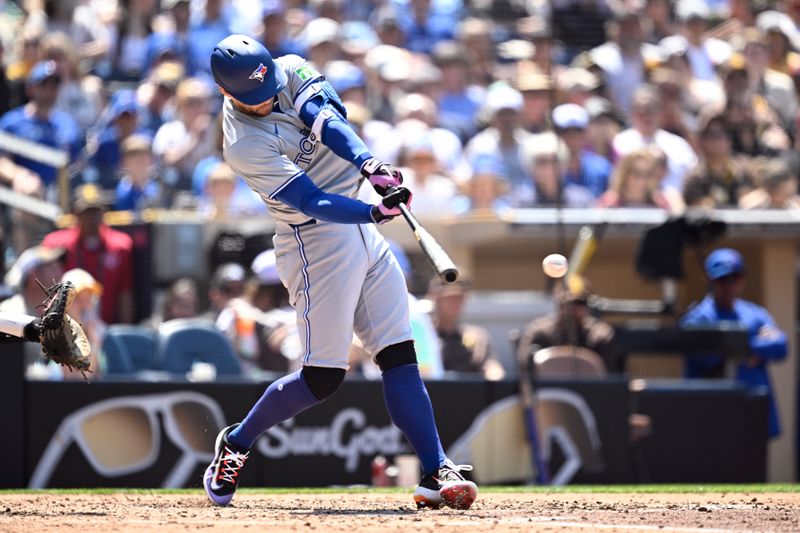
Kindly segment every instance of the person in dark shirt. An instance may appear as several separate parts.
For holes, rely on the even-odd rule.
[[[559,284],[554,291],[554,298],[558,306],[556,312],[533,320],[525,329],[520,339],[517,356],[521,360],[527,360],[529,369],[532,365],[533,346],[539,349],[555,346],[572,345],[589,349],[600,356],[609,372],[624,372],[624,361],[617,348],[614,329],[609,324],[590,315],[588,303],[591,291],[588,281],[582,277],[578,277],[576,283],[569,288]]]
[[[686,204],[690,206],[702,206],[711,208],[722,207],[736,207],[740,198],[754,187],[752,177],[744,161],[733,157],[732,142],[724,115],[714,114],[702,120],[699,134],[701,161],[691,172],[685,181],[683,193]]]
[[[433,304],[432,319],[440,340],[442,361],[445,371],[459,372],[480,373],[487,379],[498,380],[504,377],[505,371],[495,358],[491,349],[488,331],[480,326],[462,323],[462,316],[465,301],[470,285],[462,273],[462,277],[454,283],[444,283],[436,276],[429,285],[428,295]]]

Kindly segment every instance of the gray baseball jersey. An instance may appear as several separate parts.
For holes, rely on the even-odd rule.
[[[297,325],[303,345],[303,365],[348,368],[348,354],[354,331],[372,357],[387,346],[411,339],[405,280],[396,259],[382,236],[372,224],[355,225],[330,223],[316,220],[276,199],[276,195],[302,171],[323,191],[355,198],[362,178],[353,164],[339,157],[321,142],[324,117],[317,119],[309,129],[298,114],[303,104],[320,90],[321,76],[300,57],[292,55],[276,59],[276,65],[287,73],[288,83],[278,96],[277,109],[265,117],[255,117],[240,112],[226,99],[223,109],[224,153],[227,162],[265,201],[276,223],[275,245],[277,269],[297,314]]]

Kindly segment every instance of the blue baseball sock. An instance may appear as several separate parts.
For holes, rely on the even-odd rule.
[[[385,404],[392,420],[411,444],[420,460],[424,473],[434,473],[446,459],[437,430],[430,398],[420,375],[417,364],[408,364],[389,369],[382,374]]]
[[[246,448],[250,448],[262,433],[273,426],[296,415],[319,402],[311,391],[303,378],[300,369],[279,379],[271,384],[250,411],[240,425],[229,433],[228,442]]]

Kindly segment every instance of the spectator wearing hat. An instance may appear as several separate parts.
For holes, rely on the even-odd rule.
[[[431,318],[440,341],[442,362],[446,372],[477,373],[490,380],[501,380],[505,375],[505,371],[496,358],[491,348],[489,332],[484,328],[477,325],[465,323],[463,319],[464,305],[469,295],[470,283],[463,272],[455,283],[444,283],[436,276],[430,282],[427,296],[432,302]]]
[[[779,159],[768,160],[763,165],[763,179],[760,186],[739,198],[739,207],[746,209],[800,209],[800,196],[798,196],[798,177],[796,169],[786,161]]]
[[[634,91],[644,83],[648,66],[660,58],[660,50],[656,47],[644,42],[643,18],[638,10],[620,7],[615,10],[614,16],[608,25],[609,41],[591,50],[590,55],[592,62],[602,69],[606,86],[610,97],[618,109],[627,115],[631,110]]]
[[[704,263],[705,274],[708,282],[708,294],[682,317],[681,325],[688,328],[733,325],[745,328],[749,336],[746,358],[736,365],[735,378],[752,389],[765,387],[769,393],[770,410],[769,417],[769,433],[772,438],[781,434],[777,408],[771,389],[767,365],[785,358],[788,350],[786,335],[777,326],[767,310],[740,297],[744,286],[745,267],[741,254],[732,248],[720,248],[709,254]],[[725,357],[713,354],[688,354],[685,360],[684,375],[688,378],[726,378]]]
[[[213,145],[214,140],[210,105],[211,91],[207,82],[199,78],[190,78],[183,81],[178,85],[175,98],[176,110],[176,119],[166,123],[158,130],[153,141],[153,152],[164,168],[162,179],[172,189],[178,191],[191,190],[192,173],[197,163],[215,152]]]
[[[31,101],[27,104],[13,109],[0,117],[0,130],[27,140],[53,148],[66,151],[70,160],[74,160],[80,150],[82,143],[79,126],[70,114],[55,108],[58,92],[62,80],[54,61],[45,61],[36,64],[27,79],[27,89]],[[0,179],[11,183],[18,192],[33,193],[43,187],[51,187],[55,185],[57,174],[57,168],[17,155],[0,156]]]
[[[305,51],[305,56],[310,64],[319,71],[324,71],[328,63],[337,59],[341,59],[341,47],[340,43],[341,35],[341,28],[339,23],[329,18],[315,18],[308,23],[300,35],[299,40],[300,44]]]
[[[535,207],[540,206],[555,207],[588,207],[594,204],[595,198],[589,190],[582,186],[566,182],[564,174],[569,158],[569,150],[563,141],[553,132],[546,132],[529,137],[523,147],[525,169],[529,176],[527,182],[512,189],[510,200],[513,207]]]
[[[223,263],[218,266],[211,277],[209,284],[208,296],[210,305],[210,309],[208,315],[212,320],[216,321],[222,311],[228,304],[231,299],[236,298],[240,298],[244,293],[245,283],[247,276],[246,272],[242,266],[236,263]]]
[[[118,186],[121,157],[121,144],[138,130],[139,107],[135,90],[129,89],[121,89],[114,93],[108,107],[109,124],[99,133],[97,141],[97,149],[91,159],[91,164],[96,175],[95,183],[105,190],[114,190]]]
[[[658,148],[666,155],[668,164],[668,173],[661,186],[681,191],[686,174],[697,164],[697,157],[690,144],[684,139],[661,128],[659,121],[659,111],[660,101],[658,92],[654,87],[647,85],[636,90],[632,100],[631,127],[618,134],[613,141],[613,147],[619,158],[639,149],[654,146]]]
[[[785,13],[769,10],[759,14],[756,19],[756,27],[764,34],[769,58],[769,69],[786,74],[796,79],[800,68],[800,54],[797,53],[800,48],[800,33],[794,21]]]
[[[698,137],[701,159],[698,165],[692,170],[685,183],[683,191],[684,200],[688,206],[703,206],[709,208],[729,208],[737,206],[741,197],[753,189],[753,180],[748,166],[742,158],[734,158],[730,134],[724,115],[719,112],[701,118],[701,125]]]
[[[574,67],[566,70],[561,73],[558,78],[558,88],[564,102],[583,106],[588,98],[594,95],[600,85],[600,81],[596,75],[587,69]]]
[[[114,210],[139,212],[148,207],[157,207],[162,203],[162,197],[160,187],[154,175],[154,160],[151,147],[152,141],[148,136],[141,134],[135,134],[126,138],[121,145],[122,158],[121,162],[119,183],[116,189]]]
[[[226,335],[231,341],[246,373],[253,373],[257,368],[261,356],[257,323],[260,313],[245,296],[245,291],[247,280],[247,273],[243,267],[237,263],[226,263],[219,266],[212,277],[209,294],[212,304],[212,310],[218,310],[215,322],[216,327]]]
[[[132,323],[134,318],[133,285],[132,238],[125,233],[112,229],[103,222],[103,214],[109,204],[102,190],[94,184],[86,184],[77,188],[74,193],[73,210],[77,223],[71,227],[55,231],[44,237],[43,246],[51,248],[63,248],[65,252],[64,269],[82,268],[92,275],[104,288],[100,304],[101,317],[106,324]]]
[[[538,133],[548,129],[548,116],[551,109],[552,97],[552,85],[550,76],[542,72],[540,68],[532,61],[522,61],[517,66],[516,72],[513,83],[514,88],[523,95],[522,126],[525,130],[531,133]]]
[[[466,51],[462,45],[452,41],[445,41],[438,44],[432,51],[431,58],[435,66],[439,68],[441,73],[441,80],[440,93],[438,100],[439,118],[440,125],[456,133],[463,141],[473,136],[478,128],[475,118],[478,114],[484,101],[485,95],[483,90],[469,84],[469,69],[467,61]]]
[[[89,341],[90,349],[90,367],[93,371],[88,375],[93,379],[97,379],[102,371],[98,363],[104,335],[107,327],[99,315],[99,304],[103,289],[102,285],[84,269],[74,268],[64,273],[61,279],[62,283],[71,282],[75,289],[75,296],[67,306],[66,312],[80,324]],[[63,376],[68,379],[85,379],[83,372],[72,370],[67,367],[62,367]]]
[[[588,189],[596,199],[605,192],[608,186],[608,182],[612,169],[611,163],[604,158],[586,149],[587,140],[586,131],[589,124],[589,115],[585,108],[577,104],[567,103],[556,107],[553,111],[552,118],[556,133],[566,146],[569,151],[569,159],[564,172],[564,179],[566,184],[572,184]]]
[[[39,308],[45,296],[39,284],[49,287],[62,278],[63,268],[61,260],[64,254],[64,250],[60,248],[46,248],[42,246],[34,246],[22,252],[5,275],[4,283],[14,291],[14,295],[0,302],[0,311],[5,312],[33,316],[38,316],[42,313]],[[41,356],[41,345],[25,342],[25,354],[26,366],[39,360]]]
[[[592,294],[588,279],[578,275],[572,282],[556,285],[553,296],[556,309],[553,313],[533,320],[524,329],[518,345],[517,359],[525,363],[530,372],[533,368],[532,354],[537,350],[554,346],[574,346],[588,349],[600,356],[609,372],[622,373],[625,369],[625,363],[616,343],[614,328],[607,323],[590,315],[589,300]]]
[[[488,154],[497,154],[503,166],[503,173],[512,189],[529,186],[529,175],[525,168],[526,161],[523,147],[533,135],[522,128],[522,113],[524,102],[522,94],[515,89],[501,82],[496,82],[487,92],[483,112],[490,125],[470,140],[465,149],[465,157],[468,162],[481,155]]]

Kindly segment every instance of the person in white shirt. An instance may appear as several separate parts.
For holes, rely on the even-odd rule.
[[[688,142],[682,138],[660,128],[659,121],[659,99],[657,90],[651,86],[647,85],[638,89],[633,95],[631,119],[632,127],[621,132],[615,137],[612,143],[614,151],[619,158],[639,149],[654,146],[662,150],[667,158],[668,172],[661,184],[661,189],[670,188],[682,190],[683,181],[687,173],[697,165],[698,160],[694,151]]]

